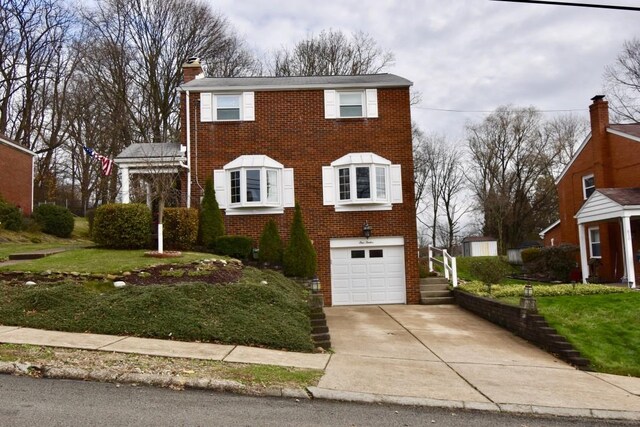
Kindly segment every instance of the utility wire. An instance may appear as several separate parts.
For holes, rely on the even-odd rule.
[[[494,113],[496,110],[470,110],[448,109],[440,108],[424,107],[415,105],[411,107],[414,108],[425,110],[446,112],[461,113]],[[581,109],[560,109],[542,110],[536,109],[537,112],[547,113],[556,112],[585,112],[587,111],[586,107]],[[506,110],[509,111],[519,111],[529,108],[527,107],[523,107],[521,108],[517,108]]]
[[[612,5],[600,4],[586,3],[582,3],[559,1],[526,0],[490,0],[492,1],[511,2],[518,3],[539,4],[580,7],[595,8],[618,10],[633,11],[640,11],[640,7],[626,6]]]

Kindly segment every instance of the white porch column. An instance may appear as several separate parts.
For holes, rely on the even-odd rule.
[[[121,188],[121,202],[126,204],[130,203],[130,187],[129,168],[126,166],[122,166],[118,169],[120,170]]]
[[[587,250],[588,250],[586,241],[585,228],[584,224],[578,223],[579,242],[580,250],[581,268],[583,280],[583,283],[587,283],[587,279],[589,275],[589,268],[587,254]]]
[[[636,288],[635,267],[634,269],[633,251],[631,230],[631,226],[630,217],[626,216],[622,218],[623,240],[625,260],[625,268],[627,272],[627,279],[629,284],[631,288]]]

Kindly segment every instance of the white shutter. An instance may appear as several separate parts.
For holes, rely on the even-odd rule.
[[[223,170],[214,170],[213,178],[214,180],[214,187],[216,195],[216,199],[220,208],[224,210],[227,206],[227,201],[228,197],[226,187],[226,172]]]
[[[209,122],[213,121],[212,110],[212,105],[213,97],[211,93],[200,93],[200,118],[201,122]]]
[[[335,205],[335,196],[334,177],[335,175],[334,168],[330,166],[326,167],[322,167],[323,198],[323,205]]]
[[[378,116],[377,89],[366,89],[366,111],[367,117],[372,118],[377,118]]]
[[[283,207],[295,207],[294,184],[294,172],[293,168],[285,168],[283,171]]]
[[[324,90],[324,99],[325,119],[333,119],[337,117],[336,98],[336,90]]]
[[[391,203],[395,204],[402,203],[402,186],[401,165],[391,165],[390,168],[391,195]]]
[[[254,96],[254,92],[242,92],[242,106],[243,110],[242,115],[242,120],[247,121],[255,121],[255,109]]]

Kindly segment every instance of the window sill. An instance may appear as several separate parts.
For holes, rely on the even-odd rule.
[[[370,211],[385,211],[392,210],[392,203],[385,203],[383,204],[349,204],[335,205],[335,212],[347,212]]]
[[[285,213],[283,207],[234,207],[225,209],[225,214],[230,216],[245,215],[258,215],[281,214]]]

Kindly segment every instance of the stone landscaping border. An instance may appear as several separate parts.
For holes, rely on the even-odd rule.
[[[461,307],[491,322],[508,330],[530,342],[542,349],[553,354],[581,370],[589,370],[590,361],[582,356],[567,340],[548,324],[543,316],[526,310],[520,307],[508,304],[492,299],[475,295],[456,288],[454,294],[455,301]]]

